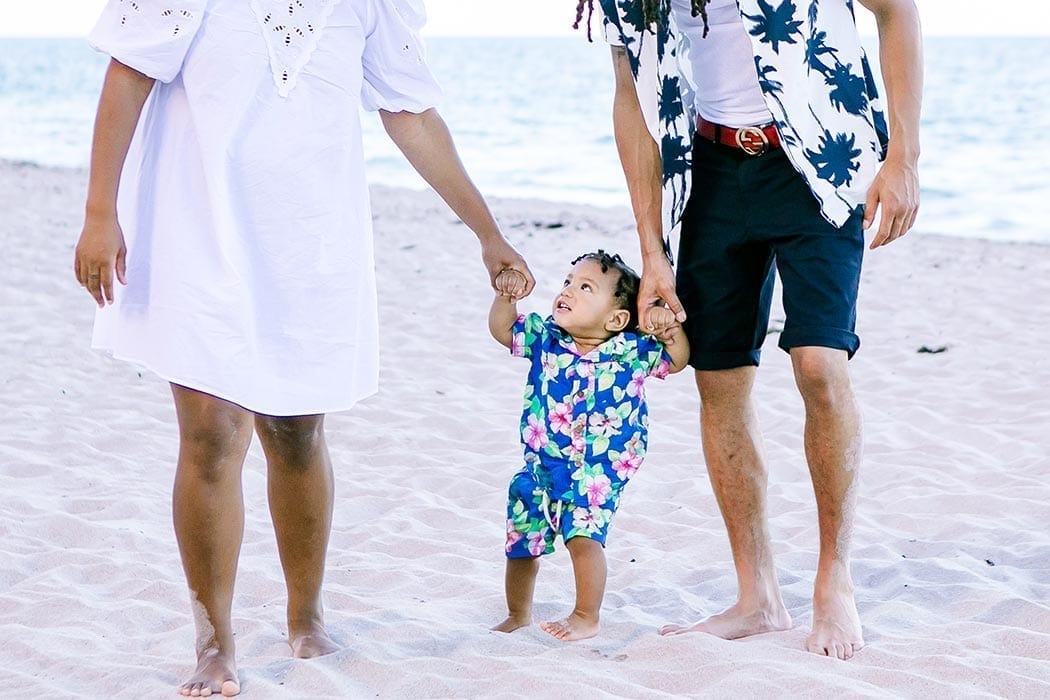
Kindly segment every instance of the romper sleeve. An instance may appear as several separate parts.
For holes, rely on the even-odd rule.
[[[670,373],[671,359],[663,343],[653,336],[641,334],[638,338],[638,361],[646,376],[665,380]]]
[[[371,21],[362,58],[365,81],[362,90],[362,106],[371,112],[380,109],[392,112],[407,111],[419,113],[437,105],[442,95],[441,89],[426,64],[424,47],[419,32],[427,19],[422,0],[371,0]]]
[[[180,73],[185,56],[201,25],[207,0],[176,0],[162,3],[158,0],[109,0],[88,40],[92,47],[125,65],[161,82],[170,82]]]
[[[511,354],[516,357],[531,358],[540,354],[544,335],[548,332],[543,318],[539,314],[531,313],[526,315],[519,315],[512,329],[512,339]]]

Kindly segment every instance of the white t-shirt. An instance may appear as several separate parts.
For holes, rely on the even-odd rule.
[[[697,113],[707,121],[733,127],[761,125],[774,121],[766,104],[758,80],[752,45],[735,0],[711,0],[706,9],[708,16],[708,35],[703,37],[703,18],[692,16],[690,0],[672,0],[672,7],[681,37],[685,38],[683,70],[694,92],[694,102]]]
[[[116,304],[97,313],[93,345],[155,370],[164,379],[227,399],[259,413],[275,415],[312,414],[346,409],[377,390],[378,332],[371,220],[362,149],[360,108],[420,112],[435,105],[441,92],[426,66],[417,32],[425,18],[418,0],[144,0],[110,0],[89,40],[97,49],[158,80],[144,110],[121,181],[118,211],[128,246],[128,287],[117,289]]]

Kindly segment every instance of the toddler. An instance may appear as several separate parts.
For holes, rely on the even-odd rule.
[[[689,354],[688,341],[670,309],[651,309],[649,321],[668,341],[666,346],[654,337],[638,333],[637,311],[638,275],[617,256],[598,250],[575,259],[546,321],[538,314],[518,315],[515,303],[524,291],[525,278],[511,269],[498,276],[488,325],[493,336],[516,355],[532,361],[525,390],[521,428],[525,465],[511,480],[507,513],[506,572],[507,619],[492,629],[507,633],[530,624],[534,586],[540,557],[554,551],[554,540],[560,532],[571,557],[576,585],[576,602],[573,611],[563,620],[541,623],[541,628],[558,639],[569,641],[594,637],[599,629],[599,612],[606,584],[605,539],[623,488],[642,463],[647,444],[647,410],[643,395],[646,377],[663,378],[686,367]]]

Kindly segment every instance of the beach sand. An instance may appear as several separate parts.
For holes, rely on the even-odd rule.
[[[920,231],[867,257],[858,327],[864,346],[851,365],[864,417],[866,447],[852,561],[867,647],[847,663],[804,652],[816,558],[816,510],[801,448],[802,412],[787,359],[770,335],[756,389],[770,472],[770,521],[779,578],[795,629],[735,642],[696,634],[662,639],[660,625],[695,621],[734,602],[735,582],[728,545],[699,450],[697,396],[689,372],[650,385],[651,443],[647,461],[625,494],[607,549],[610,573],[600,637],[566,645],[533,627],[507,636],[487,630],[505,615],[502,589],[505,488],[520,461],[517,427],[526,364],[509,357],[487,334],[486,316],[491,297],[473,236],[432,193],[374,188],[382,332],[381,391],[348,413],[329,416],[328,431],[337,480],[337,499],[326,581],[327,621],[345,651],[309,662],[289,659],[284,626],[284,588],[265,499],[265,468],[256,442],[245,465],[246,530],[233,611],[244,697],[570,697],[765,696],[1050,697],[1050,310],[1050,247],[943,237]],[[171,522],[170,499],[177,435],[170,392],[160,378],[88,349],[93,305],[70,273],[86,181],[85,172],[0,163],[0,243],[6,254],[0,281],[0,397],[0,686],[5,694],[62,698],[169,697],[193,669],[194,629]],[[526,255],[540,283],[521,308],[545,312],[571,258],[598,246],[639,260],[629,211],[519,200],[492,201],[510,240]],[[542,566],[536,597],[539,620],[566,614],[574,600],[570,562],[562,545]]]

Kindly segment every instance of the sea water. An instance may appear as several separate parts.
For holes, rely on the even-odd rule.
[[[464,163],[481,190],[486,194],[627,207],[627,193],[612,134],[612,74],[609,48],[600,42],[590,43],[582,36],[566,38],[433,38],[428,41],[429,63],[446,90],[440,110],[450,127]],[[929,38],[925,43],[926,62],[920,169],[922,204],[916,230],[999,240],[1050,241],[1050,226],[1045,213],[1050,191],[1050,38]],[[0,159],[82,168],[88,161],[93,117],[107,58],[93,53],[81,39],[0,39]],[[376,115],[364,115],[364,133],[370,181],[417,188],[426,186],[386,137]]]

